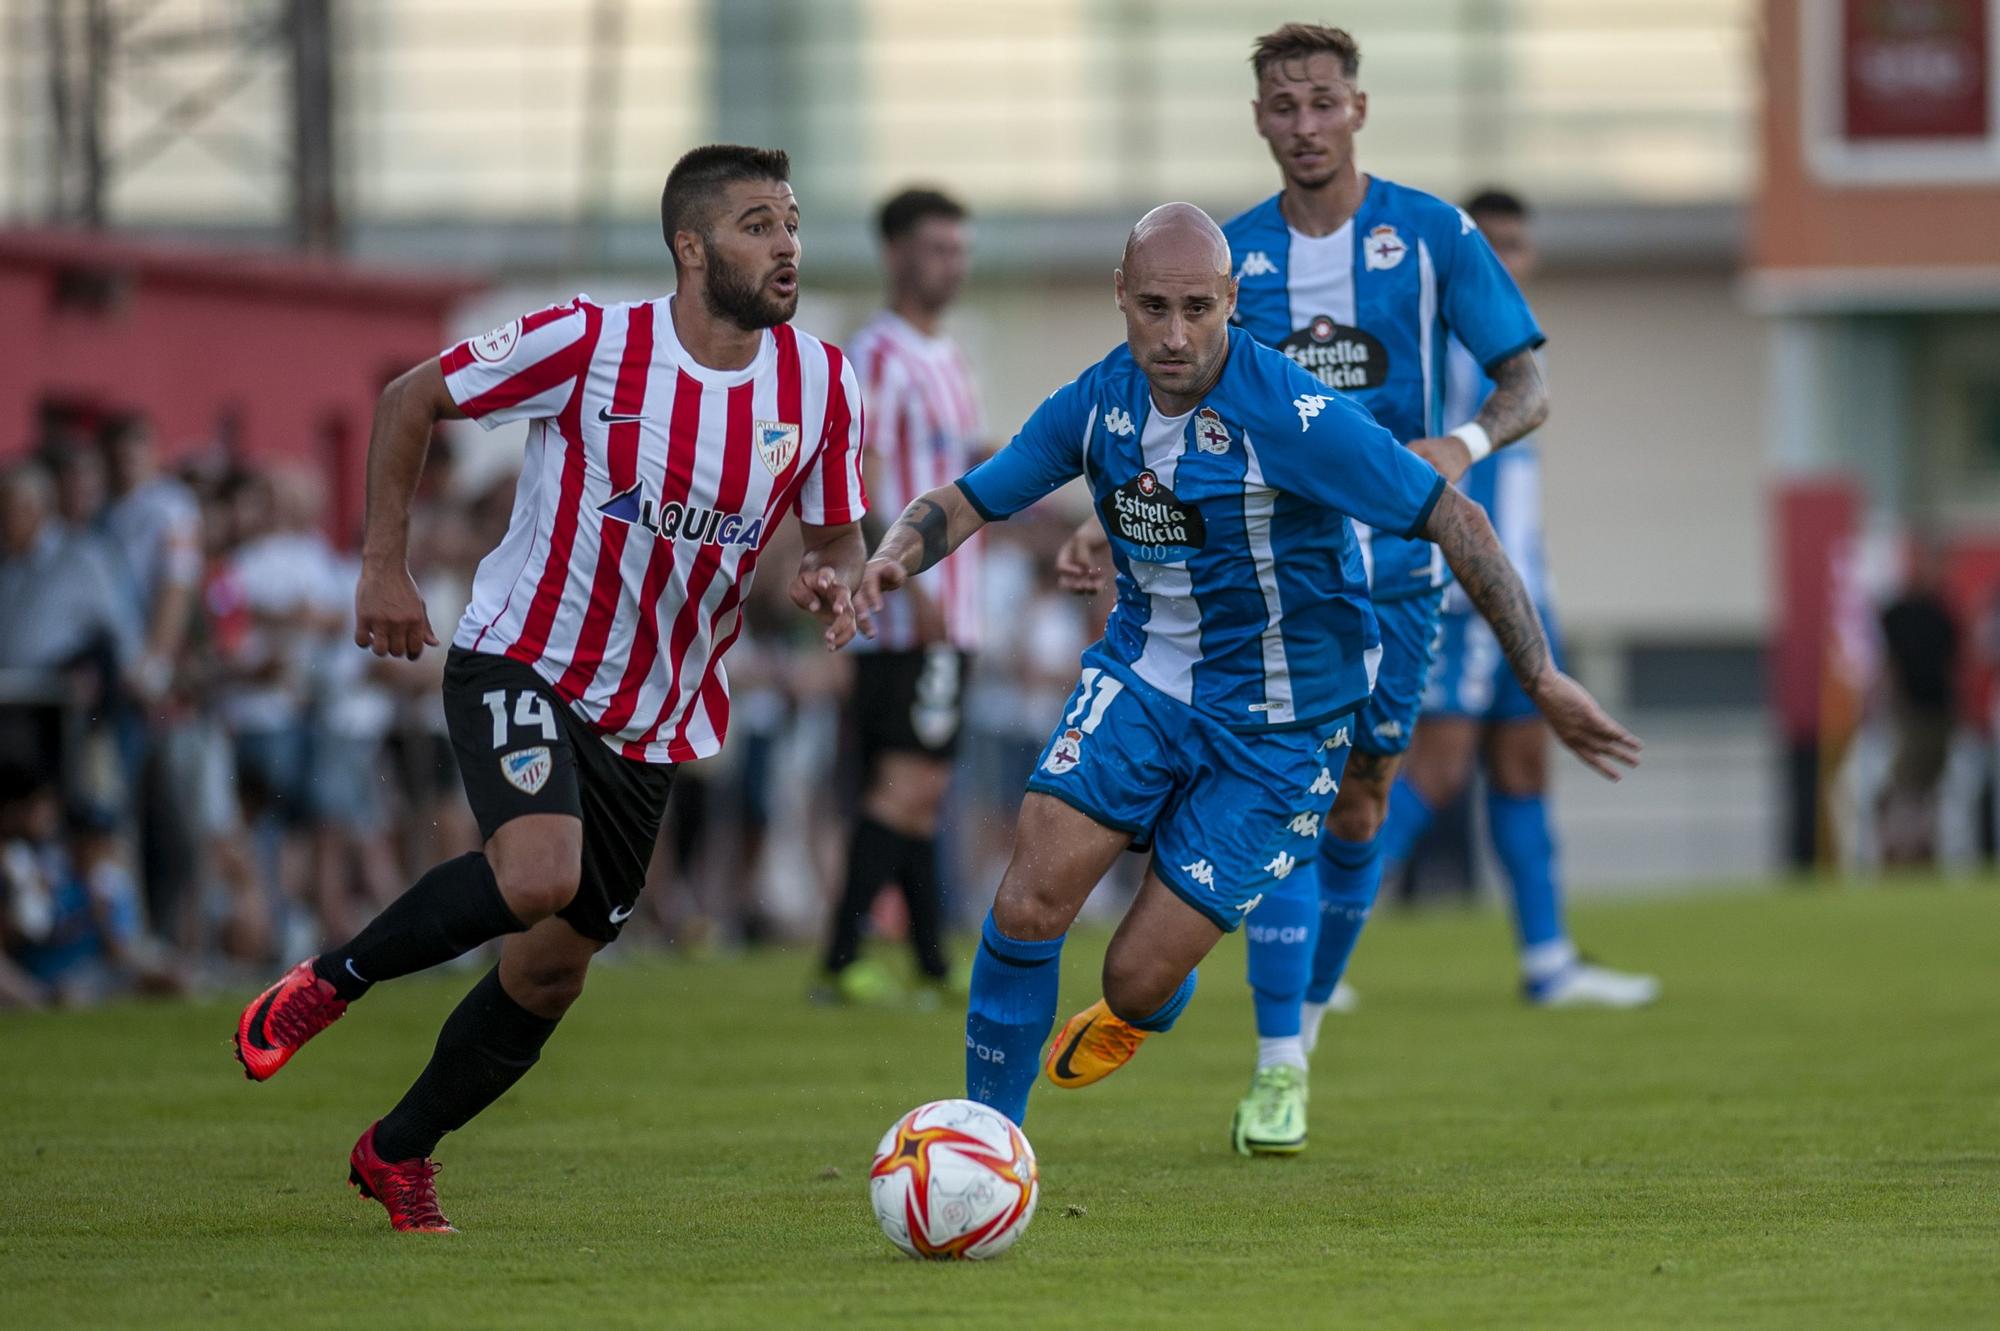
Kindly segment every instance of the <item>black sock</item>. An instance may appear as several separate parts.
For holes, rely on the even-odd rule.
[[[837,973],[853,962],[858,951],[862,927],[875,896],[895,873],[902,854],[903,838],[884,825],[865,816],[858,821],[851,844],[845,888],[834,915],[831,938],[825,964],[827,971]]]
[[[324,953],[315,961],[315,973],[332,983],[342,999],[353,1002],[373,984],[420,971],[452,959],[500,935],[523,931],[526,927],[508,908],[486,857],[476,851],[435,866],[342,947]]]
[[[383,1160],[391,1162],[429,1156],[446,1133],[458,1129],[499,1098],[533,1066],[559,1021],[536,1016],[513,1000],[501,985],[497,965],[480,980],[446,1019],[428,1065],[395,1108],[382,1118],[375,1134],[375,1149]]]
[[[943,950],[942,930],[943,896],[935,838],[902,837],[902,856],[897,876],[905,898],[910,922],[910,939],[919,969],[928,979],[942,979],[949,973]]]

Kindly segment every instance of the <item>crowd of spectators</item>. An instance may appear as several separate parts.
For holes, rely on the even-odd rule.
[[[352,645],[353,542],[331,539],[323,475],[300,466],[258,467],[218,450],[166,467],[143,421],[56,432],[0,476],[0,1006],[78,1003],[121,992],[169,994],[256,978],[348,935],[427,866],[477,845],[439,702],[442,649],[416,662],[378,659]],[[814,933],[845,842],[842,717],[846,662],[826,655],[773,574],[754,591],[730,666],[737,722],[721,757],[681,768],[640,916],[628,934],[695,948]],[[1073,676],[1092,610],[1055,591],[1048,572],[1064,521],[1021,520],[989,534],[990,643],[969,693],[965,753],[949,831],[962,897],[979,897],[998,879],[1021,786]],[[441,636],[449,637],[479,561],[506,529],[514,477],[463,478],[442,441],[434,448],[412,516],[412,567]],[[791,553],[774,549],[766,563],[782,570]]]

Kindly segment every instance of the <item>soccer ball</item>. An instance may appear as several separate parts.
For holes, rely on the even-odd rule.
[[[1010,1247],[1030,1223],[1038,1198],[1038,1168],[1032,1148],[1019,1128],[999,1111],[970,1100],[954,1099],[927,1103],[902,1116],[882,1138],[870,1172],[871,1198],[878,1223],[889,1240],[909,1256],[945,1260],[977,1260],[996,1256]]]

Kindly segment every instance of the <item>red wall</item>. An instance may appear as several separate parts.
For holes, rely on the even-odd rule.
[[[400,278],[351,266],[315,261],[161,248],[72,233],[0,232],[0,456],[13,456],[33,444],[41,403],[55,398],[151,418],[164,455],[170,459],[211,446],[225,417],[235,416],[239,451],[247,460],[304,462],[326,468],[330,532],[344,542],[358,519],[366,442],[374,401],[386,378],[442,348],[448,309],[477,286],[469,281]],[[104,281],[111,295],[100,305],[59,300],[59,290],[83,273]]]

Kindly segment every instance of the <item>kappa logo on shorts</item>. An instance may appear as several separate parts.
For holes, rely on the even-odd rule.
[[[1337,783],[1329,768],[1322,767],[1318,776],[1308,788],[1309,793],[1318,796],[1323,796],[1337,792]]]
[[[1352,741],[1349,727],[1344,725],[1321,744],[1321,750],[1326,750],[1349,747]]]
[[[1043,770],[1058,776],[1066,774],[1080,764],[1080,746],[1084,736],[1083,732],[1074,728],[1068,728],[1055,740],[1042,764]]]
[[[1204,888],[1214,891],[1214,870],[1207,858],[1199,858],[1193,863],[1181,866],[1183,872],[1189,875],[1190,879]]]
[[[1280,850],[1270,862],[1265,865],[1264,869],[1277,879],[1282,880],[1292,872],[1298,862],[1297,857]]]
[[[551,750],[546,746],[536,746],[502,755],[499,762],[503,777],[513,786],[528,795],[535,795],[544,787],[552,774],[553,764]]]

